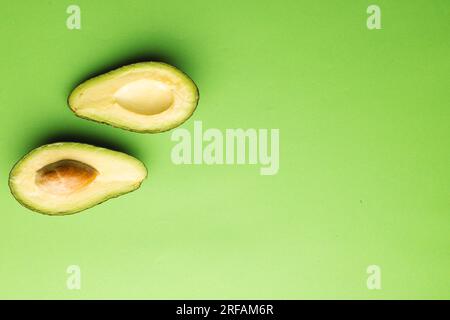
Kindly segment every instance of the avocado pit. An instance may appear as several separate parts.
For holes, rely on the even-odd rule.
[[[82,162],[75,160],[65,159],[47,165],[38,170],[36,173],[35,181],[37,186],[49,193],[57,195],[68,195],[84,188],[94,181],[98,174],[98,171],[92,167]]]

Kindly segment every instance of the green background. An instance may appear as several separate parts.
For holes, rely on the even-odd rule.
[[[1,4],[0,151],[0,298],[183,298],[369,298],[450,298],[450,157],[449,144],[450,4],[449,0],[424,1],[238,1],[85,1],[9,1]],[[256,165],[225,166],[189,165],[176,166],[170,161],[171,132],[146,136],[76,118],[66,105],[67,94],[82,80],[124,64],[151,59],[166,61],[188,73],[199,86],[201,97],[197,111],[183,127],[192,130],[194,120],[202,120],[204,128],[280,128],[280,172],[274,176],[261,176]],[[8,192],[8,174],[15,162],[32,148],[56,140],[89,142],[126,151],[148,164],[149,178],[138,191],[72,216],[52,217],[36,214],[20,206]],[[66,289],[66,267],[72,264],[81,266],[82,286],[80,291]],[[366,29],[367,7],[375,2],[382,10],[382,30]],[[381,266],[382,290],[366,289],[366,267],[373,264]],[[76,4],[81,7],[82,30],[66,29],[67,5]]]

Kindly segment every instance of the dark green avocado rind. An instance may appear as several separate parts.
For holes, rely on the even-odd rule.
[[[98,123],[105,124],[115,128],[118,128],[137,133],[160,133],[169,131],[181,125],[191,118],[197,108],[200,98],[200,93],[198,87],[193,80],[185,73],[177,68],[173,66],[163,62],[150,61],[148,62],[140,62],[128,65],[123,66],[100,75],[94,77],[84,81],[72,90],[67,99],[67,103],[70,110],[79,118],[91,121]],[[195,105],[192,110],[190,114],[181,121],[173,123],[173,125],[166,129],[160,130],[137,130],[123,125],[110,123],[108,122],[91,118],[80,115],[71,107],[71,99],[77,92],[77,91],[81,90],[86,86],[93,82],[96,82],[108,77],[108,76],[112,76],[116,73],[123,72],[129,69],[132,69],[140,65],[147,65],[152,64],[162,65],[180,74],[190,80],[193,85],[192,87],[195,91],[196,96],[196,100]]]
[[[143,180],[135,185],[134,188],[127,191],[111,195],[98,202],[94,203],[83,208],[78,210],[66,211],[59,212],[55,213],[50,213],[31,206],[24,201],[19,195],[15,193],[13,188],[11,185],[11,180],[13,173],[15,169],[20,167],[20,164],[27,158],[41,149],[49,146],[55,144],[70,144],[85,145],[87,144],[72,142],[54,142],[56,143],[46,144],[32,150],[26,154],[19,160],[15,163],[12,169],[10,170],[8,178],[8,185],[11,194],[16,200],[20,204],[24,207],[32,211],[42,214],[50,216],[61,216],[70,215],[81,212],[101,204],[111,199],[116,198],[123,195],[134,191],[140,188],[143,182],[148,176],[148,170],[144,163],[140,162],[143,166],[145,168],[146,174]],[[128,156],[130,156],[126,154],[118,151],[114,151],[114,152]],[[110,150],[109,149],[98,147],[95,148],[101,149]],[[96,147],[91,145],[89,146]]]

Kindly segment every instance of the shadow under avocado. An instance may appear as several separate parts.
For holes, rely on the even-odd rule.
[[[95,134],[83,133],[79,131],[73,130],[57,130],[50,133],[48,133],[36,139],[31,143],[27,147],[27,152],[32,150],[43,145],[48,144],[60,142],[75,142],[93,145],[99,147],[101,147],[117,151],[122,152],[137,158],[140,159],[140,155],[135,148],[123,142],[119,141],[112,136],[108,137],[104,136],[99,136],[99,133]]]

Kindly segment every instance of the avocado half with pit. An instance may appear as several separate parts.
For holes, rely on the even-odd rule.
[[[77,116],[132,131],[153,133],[167,131],[180,125],[190,117],[196,108],[199,97],[197,86],[188,76],[173,66],[159,62],[143,62],[122,67],[102,75],[90,79],[76,87],[70,95],[68,101],[70,107]]]
[[[143,163],[133,157],[123,153],[86,144],[68,142],[45,145],[31,151],[15,165],[10,174],[9,181],[9,186],[13,195],[20,203],[28,208],[41,213],[52,215],[62,215],[75,213],[86,209],[112,198],[132,191],[138,188],[147,175],[147,170]]]

